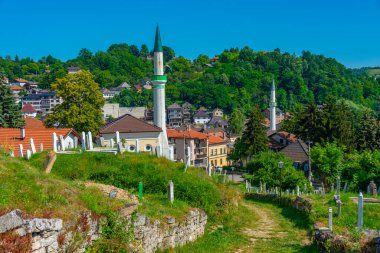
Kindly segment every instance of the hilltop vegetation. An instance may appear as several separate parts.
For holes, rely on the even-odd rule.
[[[164,53],[169,81],[167,87],[167,103],[190,101],[196,106],[205,106],[211,108],[219,107],[229,113],[236,108],[242,110],[244,114],[248,114],[253,105],[259,105],[262,109],[268,106],[270,83],[274,75],[278,89],[278,104],[280,109],[288,111],[299,103],[305,104],[310,102],[323,103],[328,95],[332,95],[340,98],[344,98],[376,110],[380,96],[380,80],[376,80],[366,74],[360,74],[356,71],[348,69],[334,59],[304,51],[300,56],[284,53],[277,49],[272,52],[256,52],[247,47],[240,49],[235,48],[222,52],[217,59],[211,60],[208,56],[200,55],[193,61],[180,57],[175,58],[173,49],[164,46]],[[111,87],[116,86],[123,82],[134,84],[142,80],[147,80],[151,77],[153,69],[152,62],[146,57],[150,54],[147,46],[143,45],[140,49],[136,45],[114,44],[105,52],[99,52],[93,53],[83,48],[75,59],[63,62],[51,56],[45,57],[36,62],[29,58],[22,59],[0,58],[0,71],[4,73],[10,78],[22,77],[40,82],[40,87],[48,87],[57,78],[62,78],[66,73],[66,67],[77,66],[91,71],[95,76],[95,80],[102,87]],[[152,93],[149,89],[139,93],[133,90],[123,92],[120,96],[114,97],[114,102],[119,102],[124,106],[150,106]]]

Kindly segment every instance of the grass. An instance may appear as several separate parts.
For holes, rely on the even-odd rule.
[[[100,153],[84,152],[86,153],[71,155],[58,155],[52,171],[55,175],[68,180],[76,180],[85,181],[90,180],[111,185],[128,190],[129,192],[137,194],[139,181],[144,184],[144,194],[149,194],[143,204],[148,207],[139,208],[143,212],[148,212],[155,216],[161,213],[169,214],[171,209],[174,216],[184,208],[195,207],[203,209],[209,216],[211,220],[218,219],[219,213],[223,212],[229,202],[229,199],[234,197],[229,188],[217,182],[219,180],[208,177],[205,172],[200,169],[194,168],[189,168],[185,173],[183,164],[174,163],[166,159],[157,157],[142,153],[126,153],[117,155],[106,153]],[[169,180],[172,180],[174,184],[176,203],[169,208],[164,204]],[[30,162],[33,165],[41,168],[46,154],[42,153],[33,156]]]
[[[49,217],[60,218],[65,220],[78,218],[81,211],[86,211],[90,210],[96,213],[100,214],[107,210],[115,210],[123,206],[123,203],[117,200],[111,200],[103,195],[101,192],[95,189],[89,189],[79,182],[70,182],[59,178],[53,175],[48,175],[42,172],[21,159],[13,158],[0,154],[0,212],[3,213],[16,208],[21,209],[25,214],[25,216],[51,218]]]
[[[357,197],[357,195],[346,193],[341,193],[342,209],[342,213],[340,219],[337,215],[337,207],[333,199],[333,193],[329,193],[324,198],[320,195],[311,195],[307,197],[314,204],[310,218],[315,222],[323,224],[327,227],[328,221],[328,208],[333,207],[333,231],[337,234],[347,236],[354,243],[358,243],[360,236],[356,228],[358,220],[358,204],[348,198],[351,197]],[[366,229],[380,230],[380,204],[370,204],[364,203],[364,217],[363,215],[364,224],[363,228]]]

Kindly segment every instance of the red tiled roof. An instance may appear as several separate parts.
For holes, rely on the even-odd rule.
[[[183,138],[194,139],[198,139],[203,140],[201,139],[206,139],[209,137],[205,134],[191,129],[190,130],[182,131],[178,131],[174,129],[168,129],[167,132],[168,138]]]
[[[25,104],[22,108],[21,112],[22,111],[24,113],[33,113],[37,112],[34,107],[30,104]]]
[[[298,137],[297,139],[296,135],[283,131],[279,131],[281,132],[277,132],[277,134],[286,139],[290,141],[290,142],[294,142],[298,140]]]
[[[208,135],[209,145],[218,144],[224,143],[225,141],[225,140],[221,138],[211,134],[212,135]]]
[[[30,138],[33,138],[36,149],[39,150],[40,145],[42,142],[44,150],[53,150],[53,133],[55,132],[59,138],[60,134],[65,138],[72,133],[77,136],[80,141],[80,135],[76,131],[71,128],[49,128],[29,129],[25,129],[25,139],[20,139],[20,128],[0,128],[0,145],[4,148],[6,152],[13,148],[15,156],[20,156],[20,151],[19,144],[23,144],[23,151],[26,155],[27,150],[31,149],[30,142]]]
[[[13,85],[9,88],[11,88],[11,90],[15,91],[19,90],[23,90],[23,88],[17,85]]]
[[[24,128],[27,129],[41,129],[45,128],[42,121],[32,117],[26,116],[24,118],[25,124]]]
[[[26,83],[29,81],[21,78],[16,78],[18,79],[13,80],[19,83]]]

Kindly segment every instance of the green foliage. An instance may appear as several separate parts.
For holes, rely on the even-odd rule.
[[[258,107],[254,107],[250,115],[246,124],[245,129],[241,141],[243,145],[244,150],[240,149],[239,152],[243,152],[243,157],[249,158],[263,151],[267,150],[268,146],[268,140],[265,129],[263,125],[264,121],[264,118]]]
[[[243,133],[244,127],[244,122],[245,118],[243,113],[239,110],[235,109],[232,113],[228,121],[229,122],[230,132],[241,135]]]
[[[24,125],[24,122],[22,118],[21,113],[19,106],[15,103],[15,99],[9,87],[4,83],[3,82],[3,77],[4,76],[0,75],[0,127],[11,128],[16,128],[20,127]]]
[[[261,109],[267,108],[271,81],[274,74],[278,91],[278,104],[280,109],[287,111],[292,110],[296,104],[316,103],[321,104],[325,102],[327,97],[331,95],[353,101],[355,103],[364,105],[372,109],[377,109],[380,98],[380,87],[373,77],[368,76],[367,71],[358,72],[346,68],[334,59],[304,51],[301,56],[292,55],[277,49],[272,52],[255,52],[247,46],[240,50],[236,48],[226,50],[219,55],[219,61],[211,62],[207,56],[201,55],[192,62],[182,58],[178,60],[174,57],[174,50],[164,46],[165,64],[170,67],[166,69],[171,90],[168,94],[168,100],[174,102],[192,102],[196,107],[203,106],[210,108],[218,107],[229,113],[238,108],[248,117],[252,106],[258,105]],[[106,52],[98,52],[94,54],[87,49],[82,49],[75,59],[63,62],[49,55],[36,62],[29,58],[19,58],[17,62],[9,57],[0,59],[0,70],[11,79],[20,77],[39,82],[41,88],[46,88],[58,78],[63,78],[67,72],[67,67],[78,66],[91,72],[101,87],[114,87],[125,81],[133,84],[142,80],[148,80],[153,74],[152,60],[147,59],[149,52],[147,45],[142,45],[140,51],[137,46],[124,44],[112,44]]]
[[[293,162],[282,154],[276,152],[268,151],[266,152],[262,152],[255,156],[255,158],[251,161],[246,166],[248,173],[253,174],[253,182],[257,185],[259,185],[261,180],[262,183],[266,183],[267,187],[279,187],[281,186],[283,190],[290,189],[295,189],[297,185],[302,188],[304,184],[309,185],[305,177],[303,172],[295,169],[292,164]],[[278,161],[283,161],[283,167],[281,171],[278,166]]]
[[[73,128],[77,131],[90,131],[95,134],[99,129],[103,122],[102,117],[102,107],[104,104],[104,100],[100,91],[97,83],[93,80],[93,76],[87,71],[82,71],[74,74],[68,74],[65,78],[57,79],[56,83],[52,85],[52,89],[56,92],[57,95],[63,99],[63,103],[55,107],[53,113],[49,114],[45,122],[46,125],[52,127],[68,127]]]
[[[53,173],[68,179],[77,179],[85,181],[90,180],[112,185],[133,191],[137,191],[139,182],[143,182],[145,194],[167,194],[167,185],[169,180],[173,180],[175,188],[175,198],[184,202],[193,207],[198,207],[204,209],[208,215],[215,218],[215,214],[219,211],[223,204],[223,198],[218,185],[213,182],[203,171],[195,168],[190,168],[185,172],[182,164],[173,163],[163,158],[158,158],[145,154],[132,154],[126,153],[116,156],[112,154],[100,153],[85,153],[78,155],[62,156],[58,156],[53,168]],[[42,164],[43,160],[36,158],[34,162]]]
[[[326,186],[332,184],[330,183],[335,183],[337,176],[341,175],[342,169],[342,163],[344,155],[344,147],[340,147],[335,143],[327,143],[324,147],[318,144],[313,147],[311,151],[311,157],[313,166],[313,170],[316,170],[315,175],[319,178],[323,180]]]

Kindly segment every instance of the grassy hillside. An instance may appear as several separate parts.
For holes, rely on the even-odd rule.
[[[143,183],[145,196],[140,210],[148,213],[152,216],[162,217],[162,215],[170,214],[173,215],[181,213],[191,207],[195,207],[202,208],[213,219],[229,204],[233,194],[225,185],[217,183],[214,179],[207,176],[201,169],[191,168],[185,172],[183,164],[174,163],[164,158],[158,158],[147,154],[125,153],[121,155],[117,155],[106,153],[97,153],[85,152],[85,153],[73,155],[58,155],[52,171],[53,174],[64,179],[85,181],[89,180],[112,185],[125,189],[132,193],[138,194],[138,186],[139,182]],[[167,200],[167,187],[169,180],[173,180],[175,192],[175,203],[171,206]],[[42,168],[43,161],[45,157],[45,153],[34,155],[30,163],[37,167]]]
[[[0,153],[0,213],[4,213],[10,210],[17,208],[22,210],[26,216],[35,217],[47,217],[61,218],[65,220],[73,219],[74,220],[78,218],[80,212],[90,210],[96,213],[101,214],[110,210],[116,210],[123,206],[123,203],[117,200],[107,198],[97,189],[86,188],[81,182],[71,182],[67,180],[63,180],[54,175],[47,175],[40,170],[20,159],[12,158]]]

